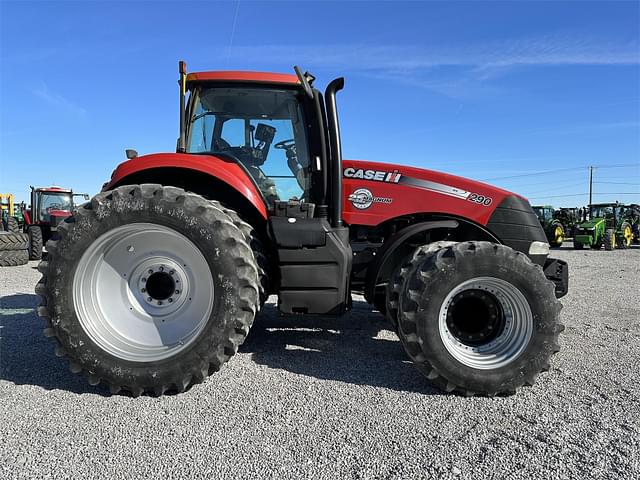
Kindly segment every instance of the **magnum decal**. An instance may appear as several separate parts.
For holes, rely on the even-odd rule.
[[[363,210],[367,209],[374,203],[383,203],[388,204],[392,203],[392,199],[385,197],[375,197],[370,190],[363,188],[359,188],[349,195],[348,199],[353,205],[356,209]]]

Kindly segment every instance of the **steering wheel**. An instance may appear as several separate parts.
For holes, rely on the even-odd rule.
[[[293,147],[295,147],[295,140],[293,139],[289,139],[278,142],[273,146],[278,149],[283,149],[287,150]]]

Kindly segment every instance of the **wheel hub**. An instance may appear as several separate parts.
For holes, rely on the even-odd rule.
[[[147,362],[158,361],[175,355],[194,341],[208,322],[214,303],[214,286],[210,268],[204,256],[194,243],[176,230],[158,224],[134,223],[118,227],[107,232],[94,241],[80,258],[74,277],[73,296],[74,306],[79,321],[87,335],[101,348],[112,355],[130,361]]]
[[[516,286],[502,279],[491,277],[477,277],[463,282],[450,291],[439,310],[439,333],[444,346],[454,359],[469,367],[484,370],[500,368],[514,361],[526,348],[533,334],[533,315],[528,301]]]
[[[499,302],[493,294],[480,289],[469,289],[456,294],[451,301],[447,314],[446,324],[451,334],[463,344],[473,346],[481,345],[497,337],[505,326],[505,321],[503,312]]]

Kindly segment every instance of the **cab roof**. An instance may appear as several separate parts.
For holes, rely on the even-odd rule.
[[[210,72],[194,72],[187,74],[186,83],[203,81],[208,82],[214,81],[227,82],[261,83],[274,84],[300,85],[298,77],[293,74],[261,72],[244,71],[214,71]]]

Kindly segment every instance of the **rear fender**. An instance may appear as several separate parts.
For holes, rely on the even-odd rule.
[[[253,179],[238,162],[218,156],[206,155],[195,155],[175,153],[162,153],[143,156],[121,163],[113,172],[110,180],[103,185],[102,191],[110,190],[120,185],[157,182],[184,188],[209,198],[218,198],[222,192],[216,191],[216,187],[227,186],[236,195],[240,197],[252,212],[263,220],[267,220],[267,211],[264,199]],[[196,181],[197,187],[191,184]]]

